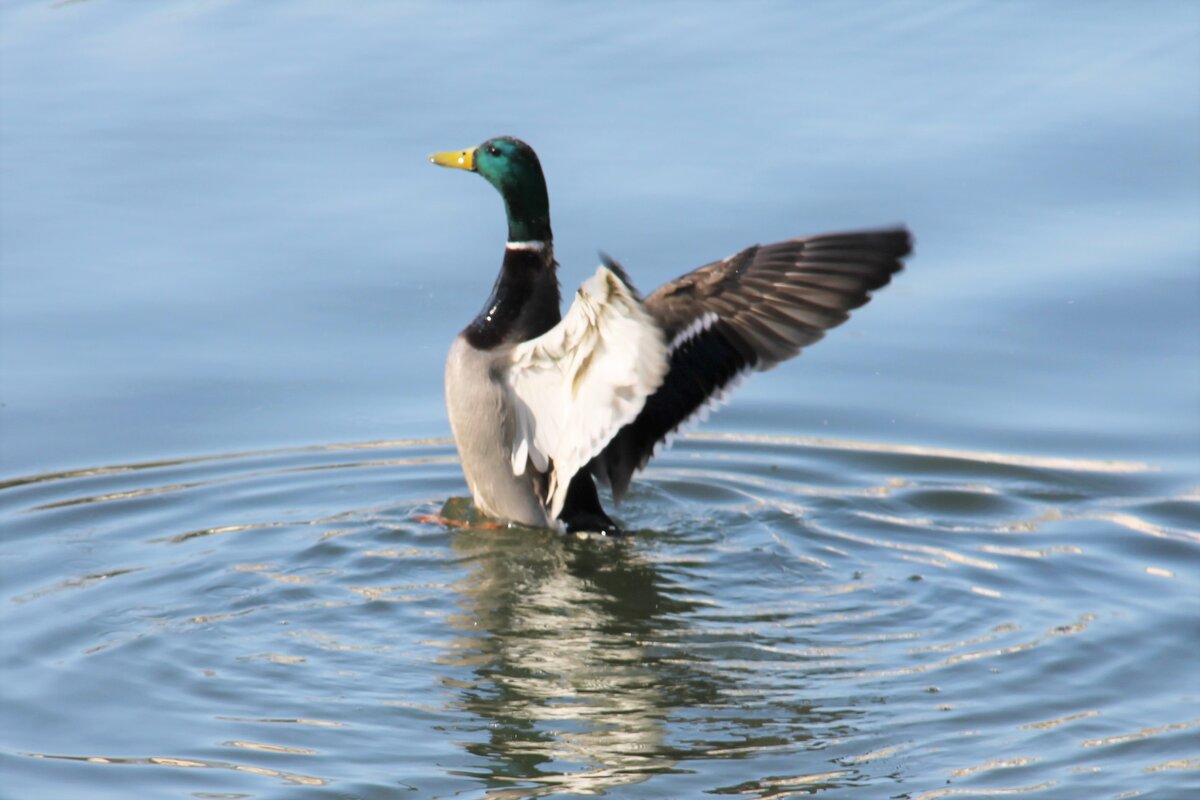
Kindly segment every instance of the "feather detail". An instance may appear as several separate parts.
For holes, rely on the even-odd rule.
[[[692,339],[704,332],[720,319],[717,314],[710,311],[699,316],[673,337],[668,348],[672,353]]]
[[[539,472],[550,472],[545,502],[552,519],[561,512],[571,478],[606,446],[615,433],[639,415],[648,396],[659,387],[668,369],[667,350],[662,331],[637,298],[632,288],[613,271],[603,266],[579,288],[574,302],[560,323],[545,334],[514,347],[505,380],[515,400],[516,420],[512,450],[513,473],[522,474],[528,461]]]
[[[525,473],[527,463],[529,459],[529,439],[523,435],[519,435],[512,451],[511,459],[513,475],[519,476]],[[544,471],[544,467],[539,471]]]
[[[625,426],[592,464],[592,472],[611,486],[615,500],[621,501],[632,476],[682,426],[712,410],[749,372],[766,370],[795,355],[848,318],[850,311],[865,304],[873,291],[887,284],[912,249],[908,231],[899,229],[822,235],[754,246],[690,272],[652,292],[643,303],[670,341],[668,374],[634,421]]]

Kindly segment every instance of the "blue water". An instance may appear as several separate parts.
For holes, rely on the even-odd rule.
[[[0,12],[0,530],[0,797],[501,797],[604,792],[617,796],[865,796],[1191,797],[1200,786],[1200,200],[1200,7],[1190,4],[668,4],[126,3],[9,1]],[[449,530],[425,518],[465,492],[444,417],[440,370],[449,341],[482,304],[498,266],[505,226],[498,196],[479,178],[432,168],[424,156],[507,132],[533,143],[548,173],[562,283],[570,292],[609,251],[644,290],[748,244],[822,231],[905,222],[918,240],[910,268],[847,324],[794,362],[745,382],[730,404],[652,464],[617,515],[640,535],[617,546],[528,531]]]

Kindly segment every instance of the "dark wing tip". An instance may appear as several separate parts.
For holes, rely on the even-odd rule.
[[[606,478],[617,500],[623,495],[633,473],[647,462],[655,446],[732,385],[735,378],[751,370],[766,370],[821,339],[826,331],[847,321],[851,311],[869,302],[873,292],[889,283],[913,249],[913,237],[905,226],[824,234],[752,246],[724,259],[705,265],[653,291],[644,304],[669,337],[671,362],[668,374],[634,421],[623,428],[591,466],[595,473]],[[604,264],[628,283],[618,265],[602,253]]]
[[[878,258],[902,259],[912,254],[915,240],[906,226],[898,226],[893,228],[873,229],[823,234],[780,242],[766,247],[796,244],[802,246],[804,255],[815,260],[816,253],[839,252],[849,257],[853,254],[868,254]]]
[[[603,266],[615,274],[630,291],[636,299],[641,300],[642,298],[623,267],[613,258],[603,251],[597,251]]]

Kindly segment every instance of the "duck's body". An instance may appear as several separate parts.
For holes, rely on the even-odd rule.
[[[608,259],[582,287],[566,316],[562,318],[545,182],[535,153],[521,141],[503,136],[472,150],[434,155],[434,163],[479,172],[503,194],[508,214],[509,238],[498,278],[486,306],[454,341],[446,366],[446,404],[467,482],[477,507],[487,515],[530,526],[618,532],[600,505],[593,476],[609,484],[618,503],[635,471],[645,465],[657,445],[749,371],[768,369],[816,340],[868,300],[869,292],[886,284],[912,246],[904,229],[827,235],[756,246],[683,275],[642,300],[619,267]]]
[[[516,412],[512,398],[503,383],[503,375],[512,352],[512,346],[490,351],[477,349],[470,344],[465,334],[460,334],[453,343],[447,360],[445,376],[446,403],[452,431],[459,450],[464,475],[477,507],[485,514],[533,527],[554,527],[554,520],[548,516],[544,500],[544,488],[537,485],[535,471],[528,470],[516,476],[511,467],[512,445],[516,427]]]

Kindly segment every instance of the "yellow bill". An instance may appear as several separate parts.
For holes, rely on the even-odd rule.
[[[430,155],[430,161],[435,164],[445,167],[462,169],[470,171],[474,171],[474,162],[475,148],[465,150],[441,152]]]

